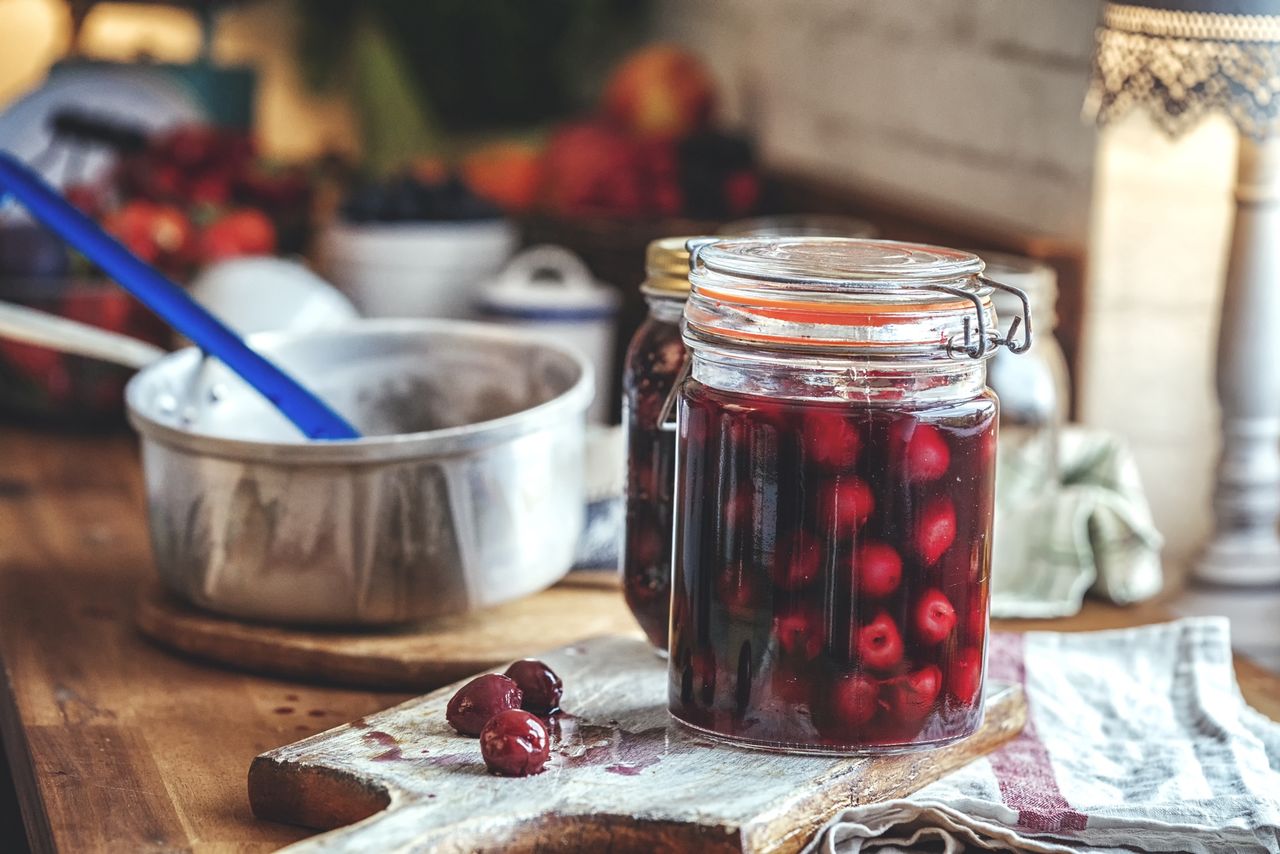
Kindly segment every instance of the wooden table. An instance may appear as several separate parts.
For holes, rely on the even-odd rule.
[[[51,438],[0,428],[0,732],[17,793],[6,793],[0,783],[0,851],[14,850],[18,805],[32,849],[76,851],[271,850],[307,835],[306,830],[257,821],[249,812],[245,788],[248,765],[258,753],[402,701],[404,695],[315,687],[231,672],[177,658],[148,644],[134,630],[131,618],[133,596],[152,573],[144,514],[144,493],[132,438]],[[1049,623],[1013,622],[1000,628],[1047,627],[1076,631],[1165,620],[1167,611],[1155,604],[1125,610],[1093,603],[1079,617]],[[1236,666],[1245,696],[1262,712],[1280,720],[1280,678],[1240,659]],[[276,714],[282,705],[295,708],[294,715]]]

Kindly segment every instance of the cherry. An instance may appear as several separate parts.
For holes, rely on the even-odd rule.
[[[900,582],[902,573],[902,561],[896,550],[892,546],[879,541],[867,540],[856,549],[853,560],[853,569],[856,588],[861,595],[877,598],[888,596],[896,590]]]
[[[802,533],[797,533],[791,537],[780,540],[774,552],[774,559],[771,573],[775,584],[783,590],[793,591],[805,587],[814,581],[820,570],[820,554],[818,541]]]
[[[749,620],[755,618],[758,595],[757,586],[748,567],[740,562],[734,562],[718,575],[716,581],[716,590],[720,602],[731,616]]]
[[[976,647],[965,647],[956,653],[950,664],[947,681],[949,694],[958,702],[964,705],[972,705],[977,698],[981,684],[983,659],[981,651]]]
[[[942,496],[928,500],[922,508],[915,527],[915,545],[920,556],[926,565],[932,565],[937,562],[952,544],[956,536],[956,519],[954,507],[950,498]]]
[[[957,621],[956,609],[941,591],[933,587],[924,593],[917,604],[914,613],[916,634],[925,644],[934,645],[940,643],[950,635]]]
[[[550,744],[546,728],[538,718],[528,712],[518,709],[507,709],[493,716],[485,725],[480,735],[481,754],[487,767],[495,774],[514,777],[535,775],[542,772],[550,756]]]
[[[859,727],[869,722],[875,715],[878,710],[879,685],[875,680],[861,674],[854,673],[840,676],[832,686],[829,703],[829,712],[833,723],[843,730]]]
[[[882,670],[890,669],[901,661],[903,654],[903,644],[900,632],[891,617],[884,611],[880,611],[869,623],[856,630],[856,647],[859,658],[863,664],[869,667]]]
[[[522,692],[517,683],[508,677],[495,674],[486,674],[475,678],[462,687],[449,701],[446,711],[446,718],[456,731],[464,735],[474,736],[479,734],[491,717],[503,711],[520,708],[523,698]]]
[[[934,665],[928,666],[896,678],[889,680],[890,707],[894,713],[904,720],[917,721],[927,716],[933,708],[941,687],[942,675],[938,667]]]
[[[781,649],[787,654],[807,661],[816,658],[821,652],[826,641],[822,615],[816,608],[805,606],[791,606],[775,616],[773,630]]]
[[[890,456],[907,482],[921,482],[937,480],[945,474],[950,464],[950,449],[940,431],[934,426],[920,423],[913,418],[903,418],[894,423],[890,429]]]
[[[523,694],[521,706],[526,711],[545,716],[557,711],[563,694],[563,683],[560,677],[542,661],[534,659],[522,659],[509,666],[504,674],[518,685]]]
[[[861,436],[857,428],[846,419],[843,411],[830,411],[816,410],[805,413],[803,421],[803,436],[805,449],[809,459],[819,465],[836,469],[848,469],[856,462],[862,443]]]
[[[874,495],[866,482],[859,478],[855,477],[846,480],[838,480],[827,483],[819,497],[818,506],[821,520],[826,523],[833,523],[839,535],[851,535],[863,524],[873,511],[875,506]]]

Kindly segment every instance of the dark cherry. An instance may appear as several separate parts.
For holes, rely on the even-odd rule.
[[[864,675],[855,673],[841,676],[836,679],[831,692],[829,714],[830,722],[838,732],[850,735],[856,735],[853,731],[869,722],[877,713],[879,706],[879,685],[877,681]]]
[[[894,424],[890,434],[891,456],[905,479],[910,482],[921,482],[937,480],[945,474],[950,464],[950,450],[940,431],[931,425],[920,423],[912,417],[900,419]]]
[[[505,675],[514,681],[523,693],[521,708],[532,713],[544,716],[557,711],[563,694],[563,683],[560,677],[543,662],[536,659],[524,659],[515,662],[505,671]]]
[[[838,535],[842,537],[852,536],[873,512],[875,504],[874,496],[868,484],[860,478],[854,477],[845,480],[838,480],[830,482],[819,495],[819,511],[821,520],[827,524],[833,524]]]
[[[915,530],[916,547],[919,555],[926,565],[934,565],[950,547],[956,538],[957,522],[954,505],[949,497],[939,496],[927,502],[922,509]]]
[[[890,680],[888,684],[890,691],[890,709],[900,718],[907,721],[921,720],[934,710],[935,702],[941,689],[942,675],[937,665],[929,665],[923,668]]]
[[[798,590],[812,583],[820,571],[821,556],[818,542],[813,538],[798,531],[796,534],[779,542],[775,551],[772,572],[774,583],[783,590]]]
[[[854,553],[853,570],[856,590],[864,596],[875,598],[882,598],[890,595],[898,588],[902,575],[902,561],[896,550],[891,546],[880,541],[868,540],[858,547]]]
[[[816,658],[821,652],[825,643],[822,616],[818,610],[810,606],[792,606],[785,609],[774,618],[774,633],[778,640],[779,647],[787,654],[807,661]]]
[[[848,469],[856,462],[862,445],[861,436],[856,426],[848,421],[843,411],[838,409],[814,409],[803,417],[804,446],[809,459],[819,465],[835,469]]]
[[[486,723],[480,734],[480,746],[483,759],[490,771],[498,775],[516,777],[535,775],[542,772],[550,756],[550,741],[544,724],[536,717],[528,712],[518,709],[507,709],[496,714]]]
[[[904,649],[902,638],[897,626],[887,612],[881,611],[866,625],[856,630],[856,649],[859,660],[867,666],[881,670],[891,669],[902,660]]]
[[[983,660],[981,649],[973,647],[966,647],[958,652],[952,660],[947,679],[949,695],[960,704],[967,705],[975,703],[980,689]]]
[[[935,588],[925,591],[915,609],[915,630],[917,635],[924,643],[932,645],[940,643],[950,635],[957,621],[956,609],[940,590]]]
[[[523,698],[521,688],[510,677],[494,674],[486,674],[475,678],[462,687],[449,701],[446,711],[446,718],[456,731],[463,735],[474,736],[479,735],[487,722],[498,713],[508,710],[520,708]]]

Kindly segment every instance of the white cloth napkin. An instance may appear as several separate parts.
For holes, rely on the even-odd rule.
[[[1123,605],[1149,598],[1161,591],[1163,576],[1159,553],[1163,540],[1155,528],[1133,455],[1120,436],[1070,425],[1058,437],[1057,470],[1055,474],[1044,442],[1053,438],[1046,434],[1024,444],[1001,437],[998,461],[991,600],[992,616],[1044,618],[1077,614],[1087,591]]]
[[[992,635],[987,678],[1023,683],[1031,712],[1025,731],[1000,749],[907,798],[845,810],[818,835],[807,850],[841,854],[982,850],[1052,852],[1085,850],[1111,852],[1280,852],[1280,727],[1245,705],[1234,679],[1227,621],[1221,618],[1197,618],[1142,628],[1079,634],[1041,632]]]

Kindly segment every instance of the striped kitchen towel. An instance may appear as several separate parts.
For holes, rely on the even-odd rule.
[[[1042,632],[991,636],[987,678],[1023,684],[1031,712],[1024,732],[1000,749],[905,799],[849,809],[832,821],[807,849],[835,854],[984,850],[1030,852],[1280,852],[1280,727],[1245,705],[1234,679],[1227,620],[1199,618],[1133,629],[1077,634]]]

